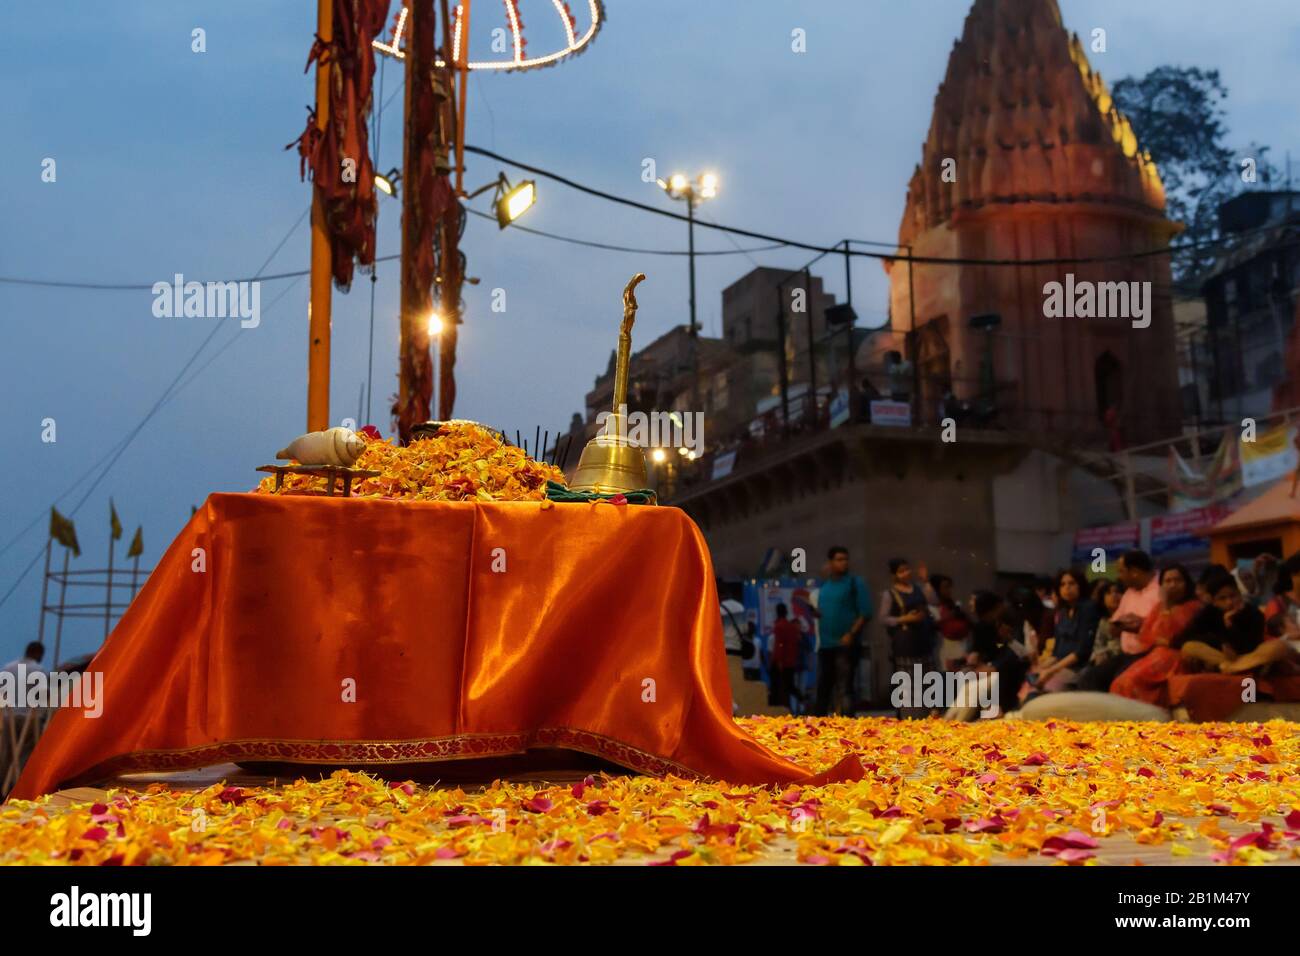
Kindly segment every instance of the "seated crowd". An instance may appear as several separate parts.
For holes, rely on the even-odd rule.
[[[1195,580],[1185,567],[1173,562],[1157,569],[1146,552],[1131,549],[1120,558],[1117,577],[1089,581],[1079,569],[1061,570],[1049,584],[1028,593],[1022,587],[1004,599],[988,591],[975,595],[971,601],[972,634],[963,659],[942,661],[945,667],[997,670],[999,675],[1000,709],[1005,714],[1040,696],[1070,690],[1102,691],[1166,708],[1186,703],[1177,678],[1213,674],[1248,676],[1260,680],[1300,675],[1300,654],[1294,640],[1300,637],[1300,607],[1295,598],[1292,573],[1300,573],[1300,556],[1271,564],[1272,594],[1245,593],[1236,576],[1220,565],[1209,565]],[[1222,712],[1235,701],[1267,698],[1273,685],[1234,699],[1237,681],[1218,682]],[[1227,717],[1220,711],[1202,717]]]
[[[857,675],[862,628],[877,608],[888,639],[891,670],[908,670],[918,663],[928,670],[997,673],[997,711],[1006,715],[1045,695],[1081,690],[1104,692],[1168,709],[1185,708],[1194,719],[1224,719],[1243,702],[1300,699],[1300,605],[1293,580],[1300,575],[1300,553],[1283,561],[1263,555],[1251,571],[1235,573],[1214,563],[1195,576],[1175,562],[1157,568],[1148,554],[1137,549],[1124,552],[1113,576],[1090,581],[1080,569],[1066,569],[1032,587],[1019,585],[1003,596],[988,590],[975,593],[964,606],[955,598],[952,579],[899,559],[890,562],[891,582],[874,608],[860,579],[848,573],[847,549],[833,547],[817,618],[817,695],[801,694],[798,672],[806,669],[798,649],[800,633],[780,607],[777,634],[780,651],[771,662],[772,701],[821,714],[862,710]]]

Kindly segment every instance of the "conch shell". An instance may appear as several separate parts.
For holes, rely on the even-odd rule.
[[[279,459],[293,459],[304,465],[328,465],[350,467],[356,462],[365,447],[365,443],[353,430],[342,427],[336,427],[323,431],[311,432],[298,437],[275,455]]]

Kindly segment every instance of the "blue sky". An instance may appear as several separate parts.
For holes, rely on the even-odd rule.
[[[668,201],[640,178],[643,158],[655,158],[660,172],[715,170],[722,192],[702,213],[718,221],[818,243],[895,237],[908,177],[920,154],[935,92],[969,5],[966,1],[783,0],[606,0],[610,19],[588,53],[560,67],[521,75],[475,76],[471,82],[467,141],[651,204]],[[0,12],[3,148],[0,155],[0,275],[113,283],[252,276],[310,202],[289,143],[300,132],[314,88],[303,67],[316,21],[313,3],[48,0],[36,10],[7,3]],[[90,483],[69,487],[140,422],[213,326],[213,320],[154,318],[148,291],[80,291],[0,285],[0,393],[10,426],[8,483],[0,504],[0,547],[41,516],[0,558],[0,595],[41,550],[49,504],[70,512]],[[470,219],[464,243],[470,276],[458,368],[458,414],[513,430],[566,425],[614,345],[622,285],[634,271],[644,271],[636,338],[641,345],[686,318],[686,261],[579,248]],[[150,566],[209,492],[251,488],[257,467],[301,430],[305,420],[306,282],[264,284],[262,326],[244,331],[228,319],[192,370],[203,369],[142,430],[76,514],[85,567],[103,565],[110,493],[130,533],[142,522]],[[1109,81],[1166,63],[1220,68],[1228,88],[1231,141],[1271,143],[1277,161],[1290,149],[1300,174],[1300,106],[1294,94],[1300,57],[1300,6],[1292,2],[1181,0],[1062,0],[1065,25],[1083,35],[1102,25],[1110,48],[1091,60]],[[543,181],[528,226],[585,239],[662,249],[684,248],[684,226],[596,200]],[[361,276],[350,295],[335,295],[332,419],[355,415],[367,357],[369,281]],[[373,419],[387,432],[386,402],[396,384],[397,266],[380,264],[376,306]],[[800,266],[801,252],[763,252],[701,259],[698,266],[699,312],[706,334],[718,334],[721,289],[755,265]],[[0,658],[10,659],[36,634],[39,564],[0,610]],[[877,263],[858,261],[853,276],[855,305],[864,324],[885,318],[886,278]],[[548,2],[521,0],[532,54],[557,36]],[[269,273],[302,269],[309,261],[305,222],[268,266]],[[399,164],[401,95],[385,113],[379,167]],[[481,52],[505,18],[499,3],[477,7],[472,45]],[[399,209],[390,199],[381,208],[379,253],[397,251]],[[65,634],[65,655],[95,648],[100,629],[73,624]],[[468,186],[495,179],[499,165],[470,156]],[[700,249],[734,249],[723,235],[701,232]],[[391,61],[385,71],[385,96],[396,91],[400,72]],[[57,183],[41,183],[41,161],[57,160]],[[40,442],[44,418],[57,420],[58,442]],[[206,30],[207,53],[190,52],[193,28]],[[839,263],[823,273],[832,292],[844,287]],[[492,288],[506,289],[506,312],[489,310]],[[806,30],[807,53],[790,52],[794,28]]]

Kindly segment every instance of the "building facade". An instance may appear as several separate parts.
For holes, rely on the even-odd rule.
[[[1300,299],[1300,193],[1287,191],[1252,191],[1237,196],[1220,206],[1220,232],[1229,246],[1205,275],[1201,288],[1205,304],[1204,333],[1199,342],[1200,356],[1210,373],[1204,398],[1204,417],[1224,422],[1265,415],[1275,407],[1279,410],[1300,405],[1297,357],[1293,344],[1294,318]]]
[[[1102,441],[1118,426],[1127,444],[1174,436],[1181,424],[1168,256],[1113,257],[1163,248],[1179,228],[1164,216],[1165,198],[1159,174],[1088,59],[1079,37],[1066,34],[1055,0],[976,0],[952,50],[899,228],[899,254],[969,260],[1045,260],[1108,257],[1104,262],[1035,266],[913,263],[887,263],[891,284],[891,322],[918,367],[923,422],[936,416],[945,389],[966,401],[996,402],[999,420],[1008,427],[1068,434],[1083,443]],[[1050,283],[1146,283],[1135,290],[1148,293],[1149,325],[1138,327],[1126,317],[1046,317],[1046,289]],[[991,382],[1014,383],[991,395]]]
[[[1103,257],[1108,261],[1067,267],[891,262],[890,325],[848,356],[851,336],[826,321],[835,303],[812,275],[757,269],[725,289],[722,340],[700,340],[701,405],[709,414],[705,454],[697,461],[676,461],[660,500],[684,509],[704,531],[718,574],[729,579],[755,576],[769,551],[788,557],[801,550],[814,577],[830,544],[850,547],[854,566],[876,588],[884,583],[888,559],[901,556],[954,576],[962,593],[1049,571],[1067,561],[1076,529],[1135,519],[1139,509],[1090,453],[1120,432],[1128,444],[1177,436],[1183,423],[1168,255],[1113,257],[1165,248],[1178,228],[1164,216],[1164,191],[1156,171],[1050,0],[975,0],[941,86],[921,162],[911,180],[899,233],[899,254],[950,259],[1049,259]],[[1132,317],[1047,318],[1043,287],[1069,275],[1079,282],[1150,282],[1149,323],[1135,329]],[[633,356],[632,382],[671,382],[636,393],[659,409],[677,407],[689,384],[680,346],[662,339]],[[826,396],[854,378],[865,398],[914,408],[911,419],[851,415],[834,423],[801,398]],[[957,442],[944,439],[939,421],[950,406],[967,409]],[[589,417],[607,406],[613,365],[588,396]],[[769,420],[784,390],[791,414],[774,428]],[[874,649],[883,659],[883,633],[873,626]],[[802,312],[794,308],[795,289],[805,289]]]

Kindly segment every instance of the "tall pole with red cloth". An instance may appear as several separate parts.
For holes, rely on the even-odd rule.
[[[307,429],[314,431],[329,427],[331,320],[331,281],[346,293],[353,278],[354,264],[366,269],[374,266],[376,194],[366,118],[371,110],[374,66],[373,39],[384,27],[389,0],[318,0],[317,32],[306,66],[316,63],[316,103],[297,142],[302,177],[310,167],[312,183],[311,295],[309,310],[308,395]]]
[[[403,177],[400,298],[399,391],[393,411],[400,439],[409,440],[413,426],[431,417],[433,374],[429,345],[429,326],[432,310],[432,289],[435,271],[434,242],[436,167],[446,163],[446,151],[438,155],[436,137],[438,97],[447,95],[447,90],[438,86],[435,70],[435,20],[433,0],[409,0],[407,24]]]
[[[329,428],[329,405],[332,289],[331,282],[333,252],[321,191],[312,187],[311,232],[307,425],[308,432]],[[315,124],[319,136],[323,137],[329,121],[330,94],[329,85],[330,64],[325,54],[317,59]],[[333,0],[318,0],[317,42],[327,46],[333,40]],[[320,173],[314,169],[314,178]]]
[[[463,278],[463,269],[459,243],[462,220],[461,205],[450,179],[450,169],[440,170],[438,222],[438,277],[443,328],[439,343],[439,419],[452,419],[456,394],[455,365],[458,340],[458,327],[462,321],[460,310],[460,295]],[[461,180],[463,113],[456,108],[454,71],[458,66],[454,55],[447,0],[439,0],[444,22],[442,58],[443,66],[439,69],[440,81],[447,93],[442,100],[438,128],[440,145],[450,158],[448,147],[454,142],[457,152],[457,183]],[[468,36],[461,48],[468,50]],[[467,70],[467,51],[464,57]]]

